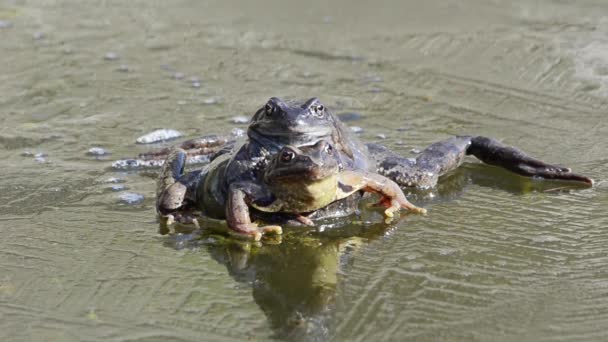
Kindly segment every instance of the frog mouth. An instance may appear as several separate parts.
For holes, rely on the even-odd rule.
[[[292,126],[286,125],[278,126],[274,125],[271,127],[264,127],[264,125],[259,123],[254,123],[250,125],[249,129],[256,132],[261,135],[269,137],[283,137],[298,136],[321,137],[331,136],[333,128],[325,126],[296,125]]]
[[[282,170],[277,170],[271,173],[268,178],[274,181],[278,181],[284,183],[300,183],[313,182],[325,179],[332,176],[336,173],[333,169],[330,173],[330,171],[317,167],[313,168],[302,168],[294,169],[294,168]]]

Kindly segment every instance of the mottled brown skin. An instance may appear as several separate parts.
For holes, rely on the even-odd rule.
[[[397,184],[383,176],[366,171],[344,170],[338,152],[324,139],[315,144],[298,148],[290,145],[284,147],[272,157],[265,169],[263,177],[256,182],[241,181],[229,185],[226,197],[222,196],[222,183],[217,181],[229,164],[230,159],[220,157],[213,162],[192,182],[176,182],[166,175],[172,173],[166,171],[180,162],[175,161],[185,157],[185,151],[176,150],[172,161],[165,164],[159,186],[169,191],[159,194],[158,207],[174,209],[179,208],[180,200],[193,194],[196,198],[194,204],[205,216],[221,219],[225,218],[229,227],[234,234],[259,240],[266,233],[281,234],[283,229],[279,225],[259,226],[251,220],[250,207],[265,212],[277,212],[294,214],[301,223],[312,225],[313,223],[305,214],[325,207],[358,191],[376,193],[382,196],[378,204],[385,206],[385,215],[390,219],[394,212],[402,208],[419,213],[426,213],[425,209],[416,207],[409,202]],[[165,214],[173,219],[173,214]]]
[[[219,151],[210,165],[205,170],[184,174],[183,170],[192,146],[207,146],[202,139],[197,139],[197,143],[187,142],[170,152],[160,175],[157,194],[157,209],[161,216],[174,215],[176,211],[183,211],[188,208],[201,206],[209,207],[208,198],[214,198],[214,202],[234,207],[239,206],[241,201],[234,202],[230,200],[243,198],[242,189],[251,189],[259,184],[265,168],[272,155],[289,143],[297,146],[313,144],[321,140],[327,140],[334,146],[342,164],[351,169],[366,170],[370,168],[369,160],[365,155],[365,146],[348,134],[342,123],[315,98],[302,102],[287,102],[277,98],[272,98],[256,112],[247,131],[248,139],[240,145]],[[226,219],[241,233],[257,237],[266,231],[246,221],[244,215]],[[344,212],[343,208],[348,207],[347,213],[353,212],[357,202],[347,198],[348,205],[337,203],[321,209],[316,213],[315,217],[325,217]],[[212,196],[202,196],[204,188],[213,190]],[[211,217],[218,217],[217,210],[213,210]],[[204,186],[210,183],[214,186]]]
[[[380,175],[360,170],[344,170],[331,144],[323,140],[314,145],[300,147],[286,146],[272,158],[265,171],[264,182],[275,200],[270,203],[261,205],[253,201],[252,205],[259,210],[271,212],[285,212],[297,214],[315,211],[359,191],[378,193],[381,197],[380,204],[386,205],[385,216],[392,217],[394,211],[404,208],[420,213],[427,212],[409,203],[402,191],[396,183]]]
[[[594,182],[588,177],[572,173],[570,169],[549,164],[529,156],[515,148],[504,145],[492,139],[478,136],[456,136],[431,145],[414,158],[405,158],[380,145],[374,144],[363,145],[316,97],[305,101],[284,101],[278,98],[272,98],[256,112],[247,131],[248,139],[240,145],[218,143],[218,137],[213,137],[211,145],[203,138],[184,143],[177,149],[170,152],[160,177],[157,195],[157,210],[162,215],[172,214],[204,202],[200,185],[207,182],[215,184],[212,196],[216,203],[222,203],[235,208],[242,205],[242,200],[247,197],[241,191],[260,185],[270,158],[288,144],[297,147],[315,144],[322,140],[328,141],[335,149],[344,171],[358,171],[375,172],[389,178],[400,186],[425,188],[434,187],[440,177],[461,165],[467,155],[472,155],[486,163],[498,166],[524,176],[577,182],[590,187]],[[184,174],[183,169],[188,156],[209,152],[222,161],[220,166],[214,161],[204,170]],[[338,208],[345,208],[344,202],[348,201],[346,215],[357,205],[358,191],[351,196],[332,203],[311,213],[310,217],[320,218],[338,215]],[[268,231],[279,232],[276,228],[267,229],[258,227],[248,222],[242,217],[238,217],[231,223],[241,233],[256,237]]]

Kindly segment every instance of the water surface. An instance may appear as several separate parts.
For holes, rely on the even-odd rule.
[[[10,341],[178,341],[300,338],[304,340],[603,340],[608,322],[607,214],[608,134],[608,74],[606,5],[599,1],[548,1],[373,2],[195,1],[8,1],[0,2],[0,219],[3,237],[0,243],[0,339]],[[318,97],[338,113],[355,112],[363,117],[347,124],[362,127],[361,139],[385,143],[405,155],[456,133],[492,136],[551,162],[567,165],[596,179],[594,188],[574,190],[523,178],[471,161],[444,179],[436,190],[411,195],[412,201],[429,209],[428,216],[409,215],[391,225],[384,225],[378,212],[369,211],[336,229],[288,230],[280,243],[259,247],[231,242],[214,235],[159,236],[154,210],[154,172],[111,170],[111,160],[134,156],[151,148],[135,144],[136,138],[157,128],[173,128],[189,137],[231,131],[234,116],[249,116],[270,97]],[[112,154],[102,157],[86,155],[91,147],[102,147]]]

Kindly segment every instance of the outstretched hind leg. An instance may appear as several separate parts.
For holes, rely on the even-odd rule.
[[[469,136],[457,136],[432,144],[424,150],[415,158],[405,158],[391,151],[387,148],[376,144],[367,144],[371,156],[376,162],[378,172],[396,182],[401,186],[426,188],[435,186],[439,177],[455,169],[461,165],[466,155],[473,155],[485,163],[501,167],[520,175],[530,177],[579,182],[588,185],[593,185],[593,180],[585,176],[573,173],[568,168],[552,165],[531,157],[516,148],[504,145],[493,139],[479,136],[475,137]]]
[[[470,137],[454,137],[443,141],[432,144],[424,150],[415,158],[405,158],[383,146],[375,144],[367,144],[370,154],[375,161],[377,166],[377,172],[394,181],[402,187],[412,187],[429,188],[435,186],[440,176],[458,167],[462,162],[466,155],[466,151],[470,143]]]
[[[485,163],[498,166],[523,176],[559,180],[580,182],[589,185],[593,185],[593,180],[583,175],[572,173],[570,168],[553,165],[531,157],[519,149],[510,146],[506,146],[493,139],[480,136],[471,138],[471,144],[466,153],[473,155]]]

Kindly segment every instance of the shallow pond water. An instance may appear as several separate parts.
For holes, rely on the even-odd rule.
[[[265,339],[339,340],[602,340],[608,338],[608,215],[608,155],[608,72],[607,5],[599,1],[515,1],[509,2],[465,1],[301,2],[269,1],[7,1],[0,2],[0,227],[0,339],[7,341],[176,341]],[[155,171],[120,171],[110,168],[112,160],[134,156],[153,147],[135,144],[135,139],[158,128],[176,129],[187,137],[226,132],[245,124],[232,123],[235,117],[249,116],[271,96],[302,98],[316,96],[362,130],[358,133],[365,141],[380,141],[406,155],[453,134],[476,134],[494,137],[550,162],[565,164],[597,180],[592,189],[574,189],[515,176],[473,160],[449,176],[434,191],[411,194],[412,201],[429,209],[427,216],[405,215],[397,222],[386,226],[377,212],[367,211],[337,228],[289,229],[280,243],[257,246],[232,242],[212,234],[159,235],[154,209]]]

